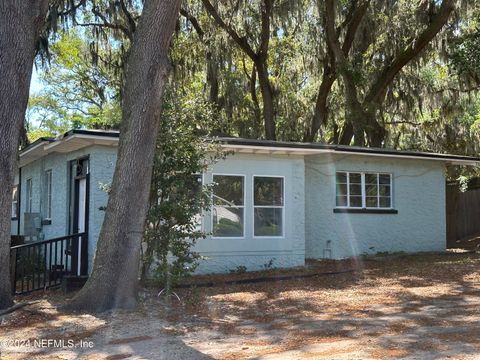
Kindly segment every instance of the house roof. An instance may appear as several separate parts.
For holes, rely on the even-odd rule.
[[[397,158],[423,159],[441,161],[454,165],[480,165],[480,157],[474,157],[446,154],[378,148],[371,148],[341,145],[334,145],[318,143],[308,143],[262,140],[227,137],[214,138],[224,148],[239,153],[293,155],[304,156],[318,154],[342,154]],[[93,145],[118,146],[119,131],[112,130],[108,131],[102,130],[71,130],[56,138],[41,138],[31,144],[20,152],[20,166],[24,166],[33,161],[50,153],[66,153]]]
[[[95,145],[118,146],[119,131],[93,130],[71,130],[55,138],[44,137],[39,139],[20,151],[19,158],[20,156],[19,166],[22,167],[50,153],[66,153],[84,148],[88,146]]]
[[[309,155],[324,153],[331,153],[357,155],[398,158],[414,158],[443,161],[455,165],[480,165],[480,157],[476,157],[448,154],[444,154],[406,150],[399,150],[384,148],[377,148],[353,146],[316,143],[311,143],[289,142],[265,140],[258,140],[238,138],[223,137],[217,139],[225,148],[240,152],[267,153]]]

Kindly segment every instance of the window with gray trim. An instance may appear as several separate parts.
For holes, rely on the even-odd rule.
[[[392,174],[386,173],[354,172],[342,171],[336,173],[336,207],[345,208],[387,209],[392,209]]]

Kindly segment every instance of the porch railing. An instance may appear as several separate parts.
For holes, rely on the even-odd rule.
[[[13,294],[23,294],[60,285],[64,276],[68,275],[79,276],[88,275],[88,240],[87,233],[80,233],[11,247],[10,253],[11,273],[11,285]]]

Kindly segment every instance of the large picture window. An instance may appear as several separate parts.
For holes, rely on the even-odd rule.
[[[283,236],[284,195],[284,179],[280,177],[262,177],[256,176],[253,178],[254,216],[254,236],[274,236],[278,237]]]
[[[213,175],[213,206],[212,210],[213,228],[213,237],[244,237],[244,177],[231,175]]]
[[[384,208],[388,209],[392,207],[392,178],[391,174],[379,173],[347,172],[336,172],[336,207],[355,208],[380,209]]]

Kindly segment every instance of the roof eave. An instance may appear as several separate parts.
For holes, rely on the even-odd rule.
[[[450,165],[472,166],[476,166],[480,165],[480,159],[471,158],[466,158],[436,154],[421,153],[415,154],[405,153],[407,154],[388,152],[358,151],[354,149],[349,150],[336,148],[331,146],[327,146],[324,148],[291,147],[273,146],[252,145],[225,143],[220,143],[220,147],[240,153],[263,154],[293,155],[304,156],[322,154],[337,154],[363,156],[368,156],[388,158],[414,159],[419,160],[440,161]]]

